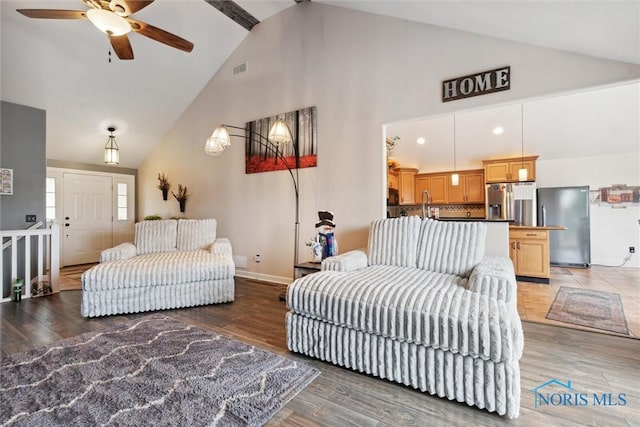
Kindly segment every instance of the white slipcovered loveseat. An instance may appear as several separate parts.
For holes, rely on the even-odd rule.
[[[370,227],[368,251],[353,251],[324,260],[321,271],[296,280],[288,287],[287,342],[290,350],[413,387],[427,393],[476,406],[512,418],[519,416],[520,396],[520,379],[519,362],[523,347],[523,335],[516,305],[516,279],[510,259],[484,257],[486,226],[480,222],[447,222],[415,217],[375,220]]]
[[[124,243],[102,252],[99,264],[82,274],[82,292],[81,315],[88,317],[186,307],[216,303],[230,302],[234,300],[234,282],[235,266],[233,261],[231,244],[227,238],[216,238],[217,223],[215,219],[182,219],[145,221],[135,224],[135,244]]]

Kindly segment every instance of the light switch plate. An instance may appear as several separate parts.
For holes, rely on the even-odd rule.
[[[27,214],[26,217],[25,222],[29,223],[33,223],[37,222],[37,216],[34,214]]]

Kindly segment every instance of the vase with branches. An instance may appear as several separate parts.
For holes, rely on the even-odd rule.
[[[167,177],[166,176],[163,171],[163,173],[158,173],[157,177],[159,182],[157,188],[161,190],[163,195],[163,200],[167,200],[168,196],[168,192],[171,185],[170,184]]]
[[[180,208],[180,212],[184,213],[185,209],[186,201],[188,197],[187,187],[180,184],[178,186],[178,193],[172,192],[174,191],[171,192],[174,197],[179,203]]]

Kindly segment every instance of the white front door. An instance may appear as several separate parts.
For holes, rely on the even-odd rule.
[[[111,247],[113,242],[112,234],[112,178],[107,176],[66,173],[63,174],[63,216],[61,223],[63,238],[63,266],[97,262],[102,250]]]

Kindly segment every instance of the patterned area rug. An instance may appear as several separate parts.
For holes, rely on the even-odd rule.
[[[620,294],[581,289],[562,286],[557,294],[553,303],[546,317],[547,319],[599,329],[622,334],[629,335]]]
[[[280,356],[162,315],[151,315],[97,332],[92,332],[58,342],[46,347],[7,357],[2,361],[0,391],[0,425],[34,426],[163,425],[210,425],[229,426],[262,425],[318,375],[318,370]]]

